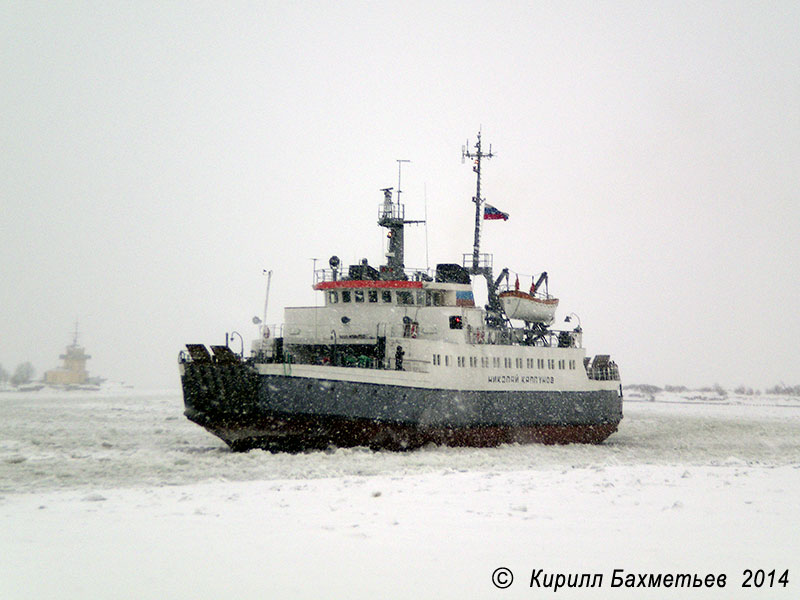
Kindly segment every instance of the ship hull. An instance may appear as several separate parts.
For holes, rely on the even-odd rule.
[[[366,446],[377,449],[410,449],[430,443],[445,445],[486,447],[506,443],[600,443],[615,431],[622,416],[621,398],[617,390],[568,391],[452,390],[260,373],[247,364],[211,364],[185,363],[181,372],[186,416],[226,442],[234,451],[261,448],[276,450],[301,450],[311,448]]]

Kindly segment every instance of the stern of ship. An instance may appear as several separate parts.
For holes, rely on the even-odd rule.
[[[203,344],[187,344],[188,353],[182,352],[180,358],[180,370],[186,417],[220,438],[235,450],[244,449],[241,434],[257,416],[259,380],[256,370],[225,346],[211,346],[213,357]]]

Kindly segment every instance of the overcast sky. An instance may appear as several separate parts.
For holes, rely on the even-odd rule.
[[[250,320],[263,312],[266,268],[274,271],[268,321],[281,322],[283,305],[313,305],[312,262],[337,253],[346,265],[363,257],[379,265],[384,231],[375,225],[382,187],[397,185],[397,159],[410,159],[402,174],[407,217],[423,218],[427,204],[430,263],[459,262],[462,253],[471,252],[474,175],[461,161],[461,146],[481,128],[496,155],[484,168],[484,194],[511,219],[486,223],[483,250],[494,254],[494,265],[524,274],[550,272],[550,291],[561,299],[559,314],[580,314],[589,353],[612,353],[627,383],[766,386],[798,383],[800,231],[800,4],[796,2],[459,2],[8,2],[0,2],[0,129],[3,151],[0,167],[0,364],[10,371],[27,359],[41,372],[56,366],[78,318],[91,373],[145,387],[179,386],[176,357],[186,342],[220,343],[234,329],[248,342],[258,333]],[[426,266],[424,228],[417,227],[407,235],[407,266]]]

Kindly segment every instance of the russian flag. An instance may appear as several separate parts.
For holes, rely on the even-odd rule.
[[[473,291],[456,291],[456,305],[459,306],[473,307],[475,306],[474,302]]]
[[[484,212],[483,216],[484,220],[496,220],[501,219],[505,221],[509,219],[509,214],[501,211],[489,204],[485,204]]]

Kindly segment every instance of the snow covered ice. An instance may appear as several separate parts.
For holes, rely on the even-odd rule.
[[[179,392],[60,393],[0,393],[0,598],[532,598],[552,595],[552,589],[529,587],[532,573],[603,573],[602,588],[559,588],[556,598],[796,598],[800,592],[800,575],[797,506],[800,499],[800,399],[775,396],[726,396],[660,393],[654,400],[628,395],[619,432],[599,446],[508,445],[493,449],[427,447],[408,453],[376,452],[357,448],[295,454],[231,453],[223,443],[183,417]],[[633,589],[609,587],[614,568],[629,573],[727,574],[726,588]],[[758,589],[741,587],[744,569],[789,570],[789,585]],[[515,574],[509,589],[495,589],[490,576],[500,566]]]

